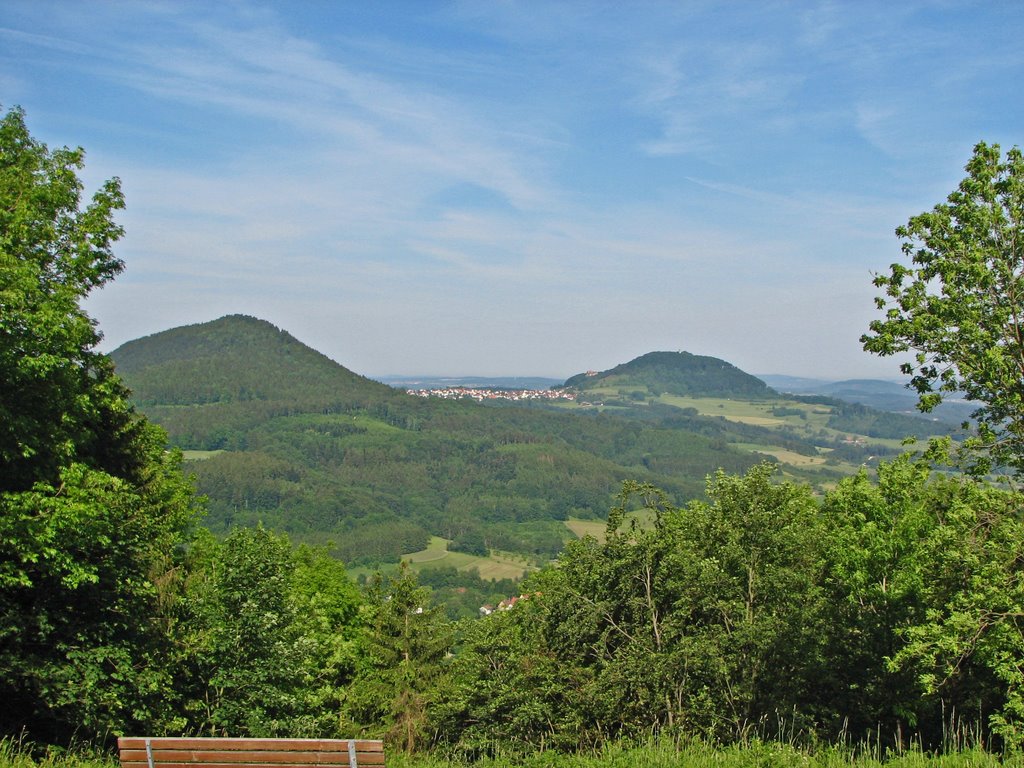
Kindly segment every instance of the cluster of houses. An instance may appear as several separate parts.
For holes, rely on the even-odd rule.
[[[488,604],[480,606],[479,610],[480,616],[487,616],[492,614],[497,611],[507,611],[513,609],[518,602],[529,599],[530,595],[524,594],[518,596],[514,596],[501,601],[496,607],[492,605]]]
[[[530,389],[519,389],[513,390],[456,386],[438,389],[408,389],[407,394],[423,397],[436,397],[449,400],[468,399],[479,401],[500,399],[516,401],[535,400],[575,400],[577,395],[573,392],[549,389],[536,390]]]

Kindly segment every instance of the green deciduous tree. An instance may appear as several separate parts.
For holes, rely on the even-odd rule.
[[[883,356],[913,353],[900,368],[912,377],[910,384],[919,394],[920,410],[930,411],[951,393],[960,392],[980,405],[974,415],[976,428],[966,444],[969,468],[982,474],[1000,465],[1024,472],[1024,155],[1015,147],[1002,157],[999,146],[979,143],[966,167],[967,175],[944,202],[895,230],[912,264],[897,263],[873,281],[885,293],[875,301],[885,316],[872,322],[862,341],[866,350]]]
[[[176,629],[180,730],[208,734],[324,737],[339,736],[340,689],[353,677],[358,661],[359,594],[340,564],[324,551],[302,547],[294,552],[287,538],[258,527],[236,529],[220,544],[204,536],[190,554],[190,573],[179,591],[179,624]]]
[[[130,727],[161,722],[171,675],[161,662],[165,648],[158,584],[181,556],[180,546],[197,511],[191,489],[177,469],[181,457],[165,452],[164,434],[136,415],[108,359],[94,349],[100,335],[79,302],[92,290],[108,281],[123,268],[111,249],[123,232],[112,216],[124,205],[116,178],[107,182],[81,208],[83,151],[64,148],[52,151],[29,135],[22,111],[14,109],[0,118],[0,734],[27,730],[31,738],[48,742],[107,736]]]
[[[708,484],[709,502],[673,508],[661,492],[644,485],[626,484],[620,504],[610,513],[606,542],[587,538],[569,545],[556,568],[547,569],[529,581],[529,599],[498,618],[489,617],[466,637],[455,666],[455,684],[444,711],[447,733],[457,748],[474,754],[511,741],[518,748],[591,746],[618,736],[638,736],[655,730],[725,740],[778,728],[778,715],[813,722],[815,693],[825,662],[827,607],[821,584],[826,539],[815,501],[807,487],[772,483],[773,466],[764,464],[739,477],[717,474]],[[655,519],[652,529],[625,524],[627,511],[640,504]]]
[[[342,563],[330,557],[328,551],[303,546],[293,550],[287,538],[260,527],[235,529],[221,542],[205,531],[197,532],[184,563],[169,580],[165,588],[170,645],[167,666],[174,671],[164,730],[172,733],[265,737],[282,736],[326,738],[352,735],[343,729],[339,715],[343,689],[352,679],[363,658],[359,590],[347,576]]]
[[[548,641],[553,623],[549,613],[553,603],[535,592],[506,611],[499,611],[483,619],[465,623],[452,673],[453,683],[435,717],[445,742],[462,757],[477,758],[485,755],[519,753],[540,749],[571,750],[591,743],[595,732],[588,722],[587,684],[593,676],[576,661],[577,652],[570,655],[555,650]],[[537,588],[554,574],[546,570],[532,586]]]
[[[934,702],[924,698],[912,670],[890,668],[887,663],[903,646],[903,634],[925,618],[921,541],[931,535],[940,521],[933,507],[942,494],[929,488],[930,469],[926,463],[914,462],[907,455],[892,463],[879,466],[877,483],[864,474],[843,480],[823,501],[822,512],[828,526],[826,592],[829,598],[831,621],[826,629],[829,664],[819,683],[822,721],[844,728],[856,737],[879,729],[890,738],[901,732],[909,735],[916,729],[932,730],[926,738],[935,736]]]
[[[958,719],[981,721],[976,724],[1001,738],[1004,746],[1019,751],[1024,748],[1024,522],[1021,518],[1021,496],[969,480],[934,480],[925,492],[930,512],[938,522],[919,544],[918,568],[923,616],[902,633],[903,644],[889,662],[892,669],[916,674],[924,699],[942,703],[947,713],[958,713]]]
[[[105,737],[136,725],[160,723],[172,691],[173,672],[165,667],[166,637],[162,631],[157,583],[180,555],[176,550],[195,511],[191,489],[183,482],[173,457],[165,456],[162,444],[153,448],[150,479],[141,487],[77,463],[63,469],[56,485],[37,483],[31,491],[0,493],[0,726],[0,732],[13,733],[25,728],[35,740],[58,743],[70,738]]]
[[[93,349],[100,338],[94,324],[78,304],[91,290],[109,281],[124,268],[111,249],[124,232],[112,217],[124,204],[118,179],[106,181],[86,207],[80,208],[83,186],[76,173],[84,166],[84,150],[63,148],[52,151],[29,135],[21,110],[10,110],[0,121],[0,378],[0,461],[5,469],[0,478],[0,490],[25,490],[38,480],[55,482],[62,466],[79,459],[117,473],[136,458],[124,444],[135,426],[120,385],[107,358]]]

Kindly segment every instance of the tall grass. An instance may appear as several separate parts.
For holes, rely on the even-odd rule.
[[[447,760],[436,756],[389,754],[387,760],[388,768],[487,768],[1024,768],[1024,757],[1000,757],[976,747],[939,755],[930,755],[916,749],[879,755],[868,749],[853,750],[843,746],[829,746],[812,751],[777,742],[760,742],[755,740],[742,745],[718,746],[699,744],[677,746],[669,742],[640,745],[615,744],[588,755],[567,755],[549,752],[523,757],[488,758],[472,764]],[[85,750],[72,751],[48,750],[37,753],[29,746],[13,739],[1,739],[0,744],[0,768],[120,768],[115,757]]]
[[[0,739],[0,768],[119,768],[119,763],[114,757],[89,748],[84,745],[71,750],[54,748],[41,749],[32,744],[16,739],[5,737]]]
[[[873,749],[830,746],[809,750],[778,742],[761,742],[755,740],[742,745],[716,746],[705,744],[675,745],[669,742],[643,745],[610,744],[594,754],[568,755],[549,752],[523,757],[504,757],[488,758],[472,764],[473,768],[992,768],[1003,767],[1024,768],[1024,760],[1013,757],[1001,757],[975,747],[937,755],[927,754],[918,749],[880,753]],[[426,756],[388,755],[388,768],[464,768],[465,763]]]

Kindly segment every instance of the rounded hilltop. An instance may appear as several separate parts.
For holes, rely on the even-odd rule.
[[[571,377],[565,382],[564,387],[581,391],[610,388],[628,389],[632,388],[684,396],[739,397],[750,399],[776,399],[780,395],[763,381],[718,358],[696,355],[684,351],[672,352],[659,351],[648,353],[603,372],[588,371]]]

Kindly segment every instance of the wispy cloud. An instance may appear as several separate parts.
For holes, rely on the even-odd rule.
[[[713,4],[490,3],[412,4],[399,12],[385,5],[224,3],[68,3],[41,0],[0,7],[0,74],[59,143],[84,144],[90,152],[89,178],[121,175],[128,197],[125,276],[94,300],[111,342],[233,310],[266,316],[361,372],[573,373],[663,346],[726,356],[767,373],[774,358],[799,373],[819,364],[848,373],[865,365],[856,340],[871,308],[870,272],[897,258],[892,227],[945,195],[976,138],[1021,144],[1019,99],[1009,98],[1024,72],[1019,39],[1024,23],[1003,7],[942,3],[770,3],[738,7]]]

